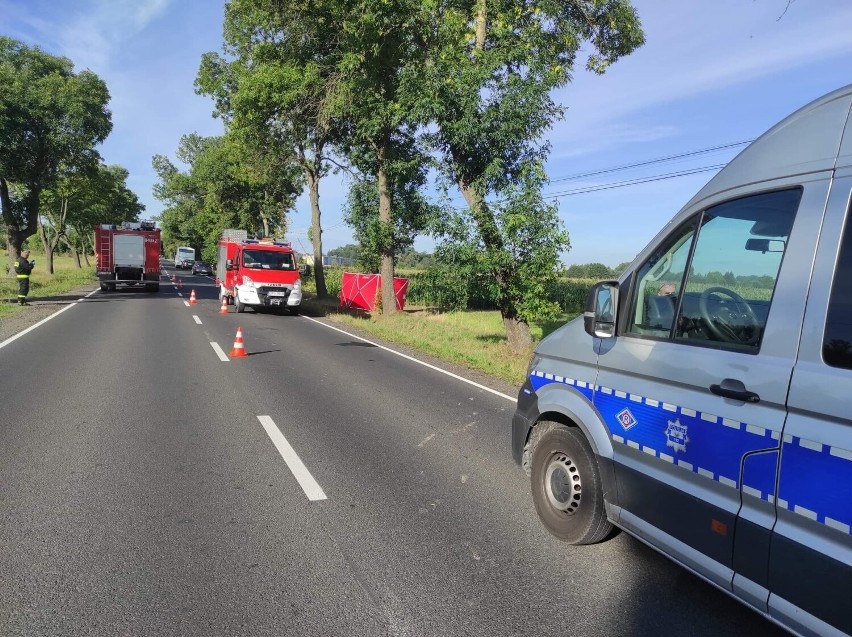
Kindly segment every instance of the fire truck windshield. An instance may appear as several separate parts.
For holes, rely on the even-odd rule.
[[[243,255],[243,267],[249,268],[287,270],[295,270],[293,254],[289,252],[285,252],[262,250],[244,250]]]

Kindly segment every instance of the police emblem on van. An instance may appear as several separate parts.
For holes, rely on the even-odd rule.
[[[666,445],[676,451],[686,452],[686,446],[689,441],[687,433],[687,425],[680,424],[678,418],[674,421],[668,421],[668,425],[665,432],[667,438]]]
[[[629,430],[636,425],[638,421],[637,421],[629,410],[630,409],[625,408],[616,414],[617,419],[625,431]]]

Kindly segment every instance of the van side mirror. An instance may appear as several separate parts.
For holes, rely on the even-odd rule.
[[[231,259],[227,259],[226,262],[226,270],[232,270],[234,269],[234,265],[232,260]]]
[[[584,328],[589,335],[600,338],[612,338],[615,334],[615,326],[617,321],[618,281],[604,281],[593,285],[589,292],[584,310]]]

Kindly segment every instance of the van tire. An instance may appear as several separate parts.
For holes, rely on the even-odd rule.
[[[532,459],[531,483],[533,499],[538,516],[548,531],[559,539],[574,545],[591,544],[599,542],[608,536],[613,527],[606,517],[600,472],[593,452],[583,433],[577,427],[569,427],[555,422],[543,421],[535,426],[530,443]]]
[[[238,295],[238,291],[234,288],[233,302],[237,313],[243,313],[245,309],[245,304],[241,302]]]

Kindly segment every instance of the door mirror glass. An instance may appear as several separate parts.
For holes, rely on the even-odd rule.
[[[584,313],[584,328],[587,333],[597,338],[612,338],[615,334],[618,283],[614,281],[606,281],[594,285],[589,292]]]
[[[227,259],[226,262],[226,270],[230,270],[234,269],[234,264],[232,260],[231,259]]]

